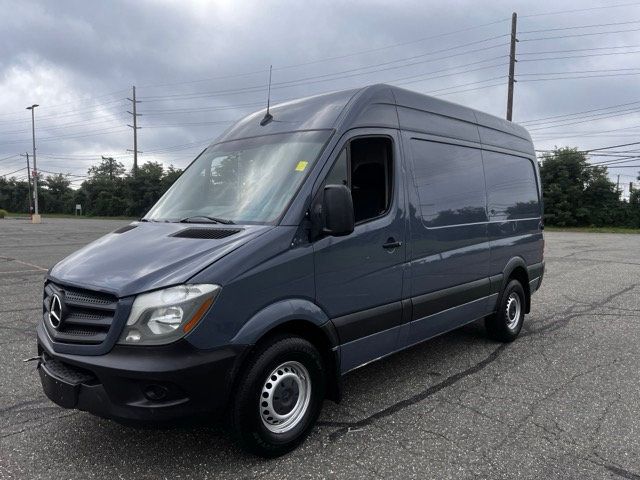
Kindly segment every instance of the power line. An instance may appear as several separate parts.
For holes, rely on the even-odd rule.
[[[405,80],[421,78],[422,79],[406,83],[413,83],[458,75],[486,69],[494,68],[506,65],[506,63],[495,64],[473,69],[467,69],[437,76],[433,75],[435,73],[456,70],[469,65],[485,62],[492,59],[486,59],[480,61],[434,71],[427,73],[423,73],[391,79],[383,80],[387,83],[397,83]],[[153,97],[144,101],[153,101],[156,99],[173,99],[178,98],[191,100],[195,99],[215,96],[239,94],[240,93],[257,93],[266,91],[263,86],[259,86],[240,89],[232,89],[207,92],[180,94],[169,95],[164,97]],[[281,82],[273,84],[272,89],[281,89],[295,87],[328,81],[338,80],[337,78],[303,82],[296,84],[289,84],[292,82]],[[356,74],[342,76],[340,79],[356,76]],[[365,72],[369,74],[375,72]],[[401,68],[396,66],[394,69]]]
[[[346,74],[342,75],[345,71],[299,78],[292,80],[272,83],[272,89],[281,89],[331,81],[390,70],[396,70],[405,66],[395,66],[364,72]],[[144,102],[171,99],[177,98],[192,99],[214,96],[230,95],[241,93],[259,93],[267,90],[263,84],[240,88],[218,90],[206,92],[197,92],[170,94],[166,95],[146,96],[140,97]],[[497,38],[506,36],[501,34],[500,36],[467,43],[444,49],[436,50],[422,56],[444,52],[488,41]],[[431,72],[422,75],[430,75],[434,73],[451,70],[470,65],[467,62],[466,64]],[[493,48],[501,47],[504,45],[494,45],[480,49],[484,51]],[[475,63],[479,63],[496,59],[501,57],[490,58]],[[423,62],[417,62],[407,66],[412,66]],[[405,78],[401,78],[397,80],[402,80]]]
[[[38,130],[43,130],[47,132],[54,130],[65,129],[72,127],[94,125],[100,125],[108,123],[114,123],[118,122],[118,119],[111,118],[107,118],[103,120],[91,121],[77,121],[66,123],[62,123],[50,126],[40,126]],[[7,135],[12,135],[16,134],[27,133],[31,131],[30,129],[23,129],[19,130],[14,130],[10,131],[4,130],[0,130],[0,133]]]
[[[539,82],[543,81],[566,80],[577,79],[600,78],[614,77],[627,76],[632,76],[639,75],[640,71],[636,72],[622,73],[596,74],[590,75],[566,76],[544,78],[524,79],[517,80],[521,83],[524,82]]]
[[[15,171],[4,174],[0,174],[1,177],[6,177],[15,173],[19,172],[23,170],[26,170],[26,167],[22,167],[22,168],[15,170]]]
[[[75,177],[79,177],[86,178],[89,176],[87,175],[82,175],[67,173],[58,172],[41,169],[38,170],[41,172],[43,172],[51,174],[68,176]]]
[[[588,153],[596,151],[606,150],[616,148],[635,145],[640,145],[640,142],[633,142],[629,143],[621,144],[609,146],[596,148],[591,149],[582,151],[582,153]]]
[[[89,133],[83,134],[75,134],[54,136],[38,138],[38,142],[44,142],[65,139],[69,139],[82,138],[101,135],[119,133],[126,131],[126,127],[115,127],[117,128],[103,129],[97,130]],[[18,144],[28,142],[29,139],[21,139],[17,140],[13,140],[5,142],[1,142],[0,145]]]
[[[595,10],[608,9],[630,6],[636,6],[640,5],[637,1],[632,3],[628,3],[612,5],[601,6],[595,7],[574,9],[568,10],[546,12],[534,14],[524,15],[520,18],[530,18],[544,16],[548,16],[564,14],[569,13],[581,13]]]
[[[631,68],[605,69],[588,70],[572,71],[553,72],[549,72],[529,73],[519,74],[519,76],[535,76],[554,75],[571,74],[594,73],[602,73],[607,72],[614,73],[628,71],[640,71],[640,67],[633,67]]]
[[[117,93],[126,91],[125,89],[121,89],[113,92],[108,93],[97,96],[91,97],[86,99],[78,100],[51,105],[46,106],[46,108],[56,108],[61,106],[85,102],[93,100],[107,96],[111,96]],[[1,116],[16,115],[22,115],[25,113],[22,111],[15,111],[11,112],[5,112],[1,114]],[[105,102],[105,104],[120,100],[122,99],[116,99],[118,100],[113,100]]]
[[[556,57],[547,57],[526,59],[522,59],[518,60],[519,63],[526,62],[550,61],[554,60],[569,59],[584,58],[604,56],[620,55],[624,55],[640,53],[640,50],[634,50],[636,51],[622,52],[611,52],[595,54],[576,55]]]
[[[615,159],[603,161],[592,163],[592,165],[604,166],[609,165],[616,165],[625,164],[633,162],[640,160],[640,157],[637,156],[635,157],[620,159]]]
[[[520,42],[524,42],[539,41],[555,39],[572,38],[589,36],[610,34],[631,32],[635,32],[640,31],[640,27],[635,29],[630,29],[613,31],[601,32],[592,32],[586,33],[557,36],[541,37],[535,38],[519,39]]]
[[[75,112],[85,112],[99,109],[106,106],[115,104],[122,101],[126,98],[119,98],[107,102],[97,103],[90,107],[87,107],[60,112],[56,114],[43,115],[43,119],[57,118],[71,115],[72,116],[78,115]],[[28,121],[24,119],[12,119],[8,120],[0,120],[0,123],[22,123]],[[52,107],[47,107],[46,105],[41,106],[46,109]],[[11,115],[8,113],[4,114],[0,114],[0,116],[5,115]]]
[[[289,69],[353,57],[395,48],[434,39],[470,31],[502,23],[510,19],[506,18],[487,23],[464,28],[448,32],[433,35],[414,40],[394,44],[337,56],[327,57],[310,61],[294,64],[285,65],[273,68],[274,71],[277,71]],[[259,74],[264,74],[264,69],[236,74],[213,77],[204,79],[181,82],[160,84],[150,85],[146,85],[140,88],[151,88],[199,83],[215,80],[226,79]],[[505,35],[503,35],[494,38],[499,38]]]
[[[633,101],[635,102],[630,102],[611,106],[588,110],[559,115],[552,116],[539,118],[520,122],[518,123],[524,124],[535,123],[546,120],[563,117],[572,116],[576,116],[588,113],[599,111],[612,109],[632,105],[636,105],[640,104],[640,101]]]
[[[615,112],[608,112],[596,113],[589,115],[585,115],[581,116],[582,120],[566,122],[563,120],[569,120],[571,119],[558,120],[554,122],[548,122],[535,124],[531,128],[527,127],[531,131],[536,131],[546,129],[580,124],[628,115],[640,112],[640,111],[637,107]]]
[[[619,166],[614,166],[606,167],[610,169],[628,168],[640,168],[640,163],[639,165],[635,165]]]
[[[592,28],[610,26],[624,25],[631,24],[640,23],[640,20],[635,20],[631,21],[620,22],[600,24],[581,25],[577,25],[565,27],[545,29],[524,31],[518,32],[521,34],[537,33],[555,31],[560,31],[577,29],[588,28]]]
[[[145,116],[149,116],[171,114],[193,113],[217,111],[221,110],[238,109],[245,107],[264,106],[264,101],[261,102],[256,102],[241,104],[212,107],[190,108],[165,109],[147,110],[145,108]]]
[[[14,154],[9,156],[8,156],[1,159],[0,160],[0,161],[4,161],[12,159],[19,156],[18,154]]]
[[[155,128],[174,127],[194,126],[211,125],[227,125],[236,121],[234,120],[230,120],[226,121],[192,122],[184,122],[176,124],[168,124],[150,125],[146,125],[143,127],[138,127],[140,128],[151,129]]]
[[[627,45],[604,47],[597,47],[587,48],[571,49],[553,50],[534,52],[520,52],[518,55],[520,56],[535,55],[547,54],[576,52],[605,50],[627,48],[636,48],[640,47],[640,44],[636,44],[634,45]]]
[[[505,83],[504,82],[500,82],[500,83],[491,84],[489,85],[472,88],[460,90],[444,93],[437,94],[432,94],[432,96],[437,97],[450,95],[460,93],[479,90],[499,86],[504,87]],[[431,94],[431,92],[427,92],[425,93]]]
[[[433,51],[399,59],[373,64],[366,65],[346,70],[308,77],[312,79],[327,77],[363,70],[409,61],[444,52],[461,48],[464,46],[482,43],[506,36],[500,35],[473,42],[437,51]],[[501,44],[475,49],[436,58],[399,66],[397,67],[402,68],[423,63],[429,63],[442,60],[447,60],[453,57],[479,52],[483,52],[489,49],[498,48],[505,45]],[[181,82],[162,85],[165,86],[175,86],[192,84],[207,81],[212,79],[205,79],[186,82]],[[142,97],[144,101],[148,101],[154,98],[163,96],[155,95],[157,96]],[[288,81],[290,82],[296,82],[301,80],[305,80],[305,78]],[[280,70],[287,67],[273,68],[273,71]],[[254,73],[265,73],[262,70]],[[362,72],[363,75],[370,72]]]

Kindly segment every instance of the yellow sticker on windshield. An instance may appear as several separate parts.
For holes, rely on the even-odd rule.
[[[308,162],[306,161],[299,161],[296,166],[295,169],[295,171],[297,171],[301,172],[305,170],[308,164]]]

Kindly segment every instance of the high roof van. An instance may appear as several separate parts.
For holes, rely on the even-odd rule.
[[[483,320],[490,338],[507,343],[517,338],[544,273],[542,207],[540,177],[531,138],[523,127],[484,113],[392,86],[375,86],[314,96],[276,105],[241,119],[199,155],[145,217],[104,236],[56,264],[45,277],[42,321],[37,326],[40,379],[45,393],[55,403],[121,421],[166,421],[188,416],[222,413],[242,447],[263,456],[278,456],[298,446],[313,427],[325,399],[340,400],[342,376],[356,368],[475,321]]]

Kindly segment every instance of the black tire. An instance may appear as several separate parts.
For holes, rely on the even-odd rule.
[[[325,393],[325,377],[321,354],[311,343],[301,337],[280,335],[265,342],[252,354],[240,375],[230,409],[230,420],[232,432],[241,447],[249,452],[265,457],[277,457],[294,449],[304,440],[313,427],[320,413]],[[283,365],[302,365],[308,374],[309,382],[301,382],[310,385],[307,408],[297,416],[298,420],[289,430],[282,432],[270,431],[266,424],[269,417],[262,418],[267,410],[261,410],[266,403],[262,397],[265,393],[266,385],[270,385],[269,380],[276,371],[285,375],[294,375],[294,371],[275,370]],[[304,404],[302,395],[303,387],[298,388],[298,382],[295,387],[289,388],[294,382],[291,377],[278,377],[274,383],[270,408],[275,408],[277,387],[281,393],[287,390],[288,405],[279,408],[287,409],[294,401],[293,410]],[[297,388],[299,396],[291,392]],[[307,377],[301,374],[298,379]],[[271,429],[279,427],[271,425]]]
[[[521,330],[524,321],[526,301],[525,293],[522,284],[517,280],[511,280],[506,286],[500,298],[499,304],[496,313],[490,316],[485,319],[485,324],[488,335],[495,340],[503,342],[512,342],[517,338]]]

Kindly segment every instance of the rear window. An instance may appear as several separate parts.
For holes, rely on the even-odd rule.
[[[422,217],[427,227],[437,227],[482,222],[487,222],[485,185],[481,152],[477,149],[416,139],[411,139],[411,145],[414,173],[414,181],[418,196]]]
[[[540,209],[535,171],[532,161],[526,158],[493,152],[484,152],[484,164],[487,187],[488,208],[490,220],[505,220],[540,217]]]

